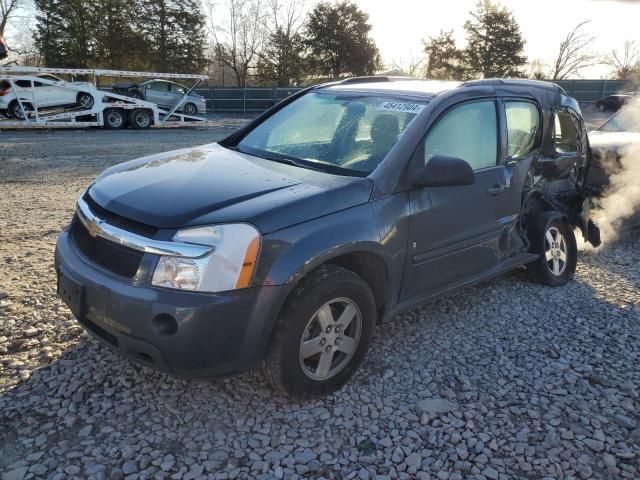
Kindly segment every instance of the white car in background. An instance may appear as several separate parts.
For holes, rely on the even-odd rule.
[[[35,105],[39,110],[54,107],[81,107],[86,110],[93,108],[95,86],[86,82],[68,82],[49,74],[43,74],[34,76],[12,76],[0,77],[0,112],[6,116],[18,120],[24,120],[25,115],[20,106],[20,101],[27,114],[34,110]],[[10,86],[12,81],[14,87]]]

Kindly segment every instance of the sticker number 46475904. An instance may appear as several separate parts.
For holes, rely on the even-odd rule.
[[[412,103],[394,102],[383,102],[377,109],[392,112],[411,113],[418,114],[426,105]]]

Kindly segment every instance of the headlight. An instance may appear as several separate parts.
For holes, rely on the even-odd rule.
[[[152,279],[152,285],[167,288],[214,293],[248,287],[257,261],[260,244],[260,234],[255,228],[247,224],[220,225],[190,228],[179,231],[173,236],[173,240],[183,242],[212,246],[213,252],[201,258],[191,258],[171,256],[161,256]]]

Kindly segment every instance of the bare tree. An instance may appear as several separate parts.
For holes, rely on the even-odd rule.
[[[215,56],[219,63],[233,71],[238,86],[245,86],[249,74],[249,70],[255,63],[259,57],[265,38],[264,17],[262,0],[224,0],[222,3],[226,11],[221,22],[217,21],[216,10],[216,3],[211,3],[207,5],[209,21],[209,27],[213,40]]]
[[[539,80],[543,80],[548,78],[548,66],[543,60],[539,59],[533,59],[529,64],[529,70],[528,77],[534,79]]]
[[[564,40],[560,43],[558,55],[555,62],[551,76],[552,79],[557,80],[565,79],[570,76],[576,75],[584,68],[594,64],[595,56],[587,50],[589,46],[595,38],[584,31],[584,27],[591,21],[584,21],[579,24],[572,30],[567,35]]]
[[[636,42],[630,40],[626,40],[621,51],[614,49],[605,57],[604,62],[607,65],[613,68],[616,78],[625,80],[629,79],[640,72],[640,48]]]
[[[424,56],[411,56],[406,59],[402,58],[398,60],[392,60],[392,67],[395,69],[401,70],[411,77],[420,78],[424,76],[424,73],[426,60]]]
[[[306,14],[306,10],[307,0],[267,0],[267,6],[270,12],[268,17],[265,17],[265,28],[271,34],[275,33],[279,30],[284,31],[287,36],[292,36],[300,33],[303,27]]]
[[[12,16],[21,8],[21,4],[20,0],[0,0],[0,37],[3,37],[10,18]]]

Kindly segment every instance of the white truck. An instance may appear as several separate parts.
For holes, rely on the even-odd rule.
[[[174,108],[159,107],[156,103],[103,90],[97,87],[101,77],[123,78],[123,77],[194,80],[194,85],[184,91],[184,99],[208,77],[203,75],[180,74],[111,70],[0,66],[0,111],[6,118],[0,120],[0,129],[4,127],[22,128],[41,127],[83,127],[96,126],[111,129],[120,129],[128,125],[136,129],[146,129],[153,125],[159,125],[169,120],[182,121],[204,121],[204,118],[177,112],[178,102]],[[86,76],[94,76],[95,82],[72,82],[63,80],[55,75]]]

